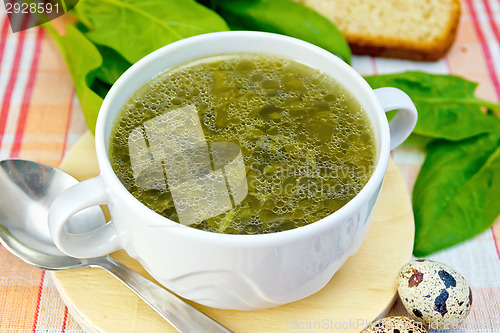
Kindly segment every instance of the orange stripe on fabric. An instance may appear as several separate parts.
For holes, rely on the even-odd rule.
[[[488,73],[488,69],[479,38],[474,25],[471,14],[464,0],[462,3],[462,13],[455,41],[451,48],[447,57],[450,72],[456,75],[462,76],[468,79],[479,83],[476,93],[477,96],[484,99],[496,100],[496,92],[493,85],[491,77]],[[474,58],[474,62],[470,61]]]
[[[24,16],[21,23],[21,31],[18,33],[17,38],[18,42],[17,43],[14,59],[10,73],[9,79],[7,85],[3,98],[1,105],[0,112],[0,139],[3,139],[4,134],[11,105],[12,96],[17,82],[20,65],[20,61],[23,53],[26,31],[24,30],[27,26],[29,22],[29,16]],[[2,144],[0,140],[0,148]]]
[[[38,286],[22,285],[0,285],[0,292],[2,304],[2,310],[0,316],[0,328],[6,331],[10,330],[15,331],[22,331],[27,332],[31,330],[33,324],[31,319],[35,315],[37,298],[36,298]]]
[[[43,273],[41,269],[35,268],[23,262],[9,252],[4,247],[0,245],[0,258],[2,273],[3,284],[0,285],[0,331],[12,331],[29,332],[32,328],[33,323],[32,319],[35,314],[40,279]]]
[[[481,47],[487,68],[489,73],[490,79],[495,91],[496,99],[500,101],[500,82],[495,70],[495,66],[493,62],[492,53],[489,47],[489,42],[486,38],[481,26],[478,15],[475,8],[472,0],[465,0],[475,29],[479,40],[479,44]]]
[[[44,33],[44,29],[38,28],[35,43],[35,47],[32,62],[29,71],[29,75],[27,85],[26,85],[21,104],[20,113],[16,131],[15,136],[14,143],[12,147],[11,153],[11,157],[15,158],[19,157],[19,153],[22,140],[24,132],[26,121],[27,116],[31,101],[31,98],[38,68],[40,49]]]
[[[63,154],[61,157],[61,161],[58,163],[60,164],[61,163],[67,148],[68,144],[70,130],[71,124],[71,113],[68,117],[67,121],[66,128],[63,145],[62,152],[63,150]],[[71,97],[70,102],[68,109],[70,113],[72,112],[73,108],[73,102],[74,98],[72,98]],[[75,91],[74,89],[72,95],[76,92]]]

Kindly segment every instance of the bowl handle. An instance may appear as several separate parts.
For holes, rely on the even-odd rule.
[[[414,104],[408,95],[399,89],[390,87],[386,87],[382,88],[374,89],[375,94],[379,101],[384,111],[386,112],[394,110],[398,110],[397,114],[394,117],[389,123],[390,135],[390,149],[392,150],[401,144],[412,132],[416,124],[418,117],[417,111]]]
[[[75,220],[79,212],[86,208],[98,205],[109,203],[106,187],[100,175],[96,177],[86,180],[71,187],[66,190],[57,197],[51,205],[48,217],[50,233],[55,244],[60,250],[67,255],[78,258],[87,258],[96,257],[108,254],[121,248],[118,234],[112,222],[107,223],[98,228],[86,233],[78,234],[74,234],[67,231],[65,226],[71,217],[75,217],[71,220],[71,224],[78,223],[85,223],[85,220]]]

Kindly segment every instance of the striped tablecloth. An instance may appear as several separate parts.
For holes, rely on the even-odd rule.
[[[68,148],[85,132],[86,128],[72,82],[62,58],[55,44],[43,29],[37,28],[12,33],[2,4],[0,11],[0,98],[0,159],[21,158],[34,160],[57,166]],[[363,75],[379,74],[409,70],[420,70],[435,73],[460,75],[480,83],[476,94],[481,98],[500,101],[500,0],[463,0],[461,20],[456,41],[447,57],[437,62],[425,63],[366,57],[354,57],[353,66]],[[48,275],[42,270],[34,268],[17,259],[0,245],[0,332],[83,332],[68,312]],[[474,297],[474,302],[470,315],[464,323],[452,332],[500,332],[500,220],[493,227],[474,239],[432,256],[436,260],[449,264],[464,275],[471,285]],[[393,155],[411,190],[424,157],[424,153],[400,146]],[[390,314],[406,314],[400,303],[396,303]]]

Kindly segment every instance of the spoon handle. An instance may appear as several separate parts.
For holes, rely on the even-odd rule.
[[[98,266],[106,270],[120,280],[159,314],[181,333],[218,332],[224,332],[228,333],[233,332],[187,303],[175,295],[140,274],[108,256],[95,258],[89,262],[93,266]]]

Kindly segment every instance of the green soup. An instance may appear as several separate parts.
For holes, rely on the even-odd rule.
[[[320,71],[289,59],[263,54],[238,53],[199,59],[170,69],[154,78],[134,94],[122,108],[112,128],[109,152],[112,166],[119,179],[131,194],[148,207],[169,219],[206,231],[235,234],[259,234],[283,231],[313,223],[335,212],[355,196],[367,182],[374,167],[376,152],[373,130],[365,113],[357,102],[342,86]]]

